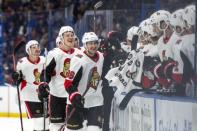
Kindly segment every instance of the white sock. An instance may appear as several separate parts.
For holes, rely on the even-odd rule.
[[[100,127],[91,125],[92,126],[87,126],[87,130],[85,131],[102,131],[102,129]]]
[[[63,125],[65,124],[63,123],[50,123],[49,127],[50,131],[58,131],[62,126]]]
[[[32,118],[33,122],[33,129],[36,130],[44,130],[44,117],[40,117],[42,118]],[[45,130],[48,130],[49,128],[49,118],[46,118],[45,121]]]

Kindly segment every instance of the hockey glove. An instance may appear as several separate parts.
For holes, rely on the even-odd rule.
[[[177,65],[176,61],[172,60],[174,59],[168,58],[168,60],[163,61],[162,64],[163,71],[166,77],[170,78],[172,73],[172,69]]]
[[[12,74],[12,80],[13,78],[14,82],[19,83],[22,81],[22,72],[21,71],[19,72],[14,71]]]
[[[79,109],[79,110],[84,108],[84,98],[82,98],[81,94],[78,93],[80,92],[73,92],[73,93],[69,95],[69,99],[74,108]]]
[[[48,83],[44,82],[40,82],[42,83],[38,86],[38,97],[40,101],[43,101],[43,99],[47,99],[49,94],[49,88]]]

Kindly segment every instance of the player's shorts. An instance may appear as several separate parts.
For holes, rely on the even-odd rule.
[[[66,125],[68,129],[75,130],[81,129],[83,126],[83,124],[82,124],[84,120],[83,111],[82,110],[78,110],[76,108],[74,112],[68,120],[67,123],[67,125]],[[67,116],[69,116],[71,111],[74,109],[72,105],[67,105]]]
[[[25,101],[25,104],[28,118],[36,118],[43,117],[43,103],[39,102],[33,102]]]
[[[66,112],[66,106],[67,98],[62,98],[51,95],[50,94],[49,102],[49,106],[50,122],[53,123],[61,123],[65,122]]]
[[[95,106],[97,107],[85,108],[84,114],[84,118],[87,119],[87,126],[91,125],[98,126],[99,126],[101,129],[104,121],[103,116],[103,106]]]
[[[85,108],[81,110],[75,110],[75,111],[68,121],[67,124],[67,128],[69,129],[78,130],[76,129],[81,129],[83,126],[83,122],[86,118],[87,120],[87,126],[91,125],[98,126],[101,128],[102,127],[103,119],[103,107],[101,106],[96,106],[98,107],[86,108]],[[72,105],[68,105],[67,110],[67,115],[69,115],[69,114],[73,108]]]

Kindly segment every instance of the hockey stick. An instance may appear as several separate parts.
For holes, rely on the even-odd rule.
[[[155,89],[133,89],[129,91],[123,99],[119,105],[120,110],[125,110],[125,109],[127,106],[131,98],[137,93],[141,92],[152,93],[158,91]]]
[[[82,93],[82,97],[83,99],[90,88],[90,82],[91,84],[93,70],[95,68],[92,68],[89,73],[88,76],[87,85],[85,90],[83,94]],[[59,131],[63,131],[63,130],[66,125],[68,121],[74,113],[76,110],[76,108],[73,108],[67,117],[65,121],[65,124],[61,127]],[[98,86],[99,82],[98,82],[96,86]]]
[[[101,1],[97,2],[94,6],[94,33],[96,30],[96,10],[104,4],[102,3],[104,2]]]
[[[44,123],[44,131],[46,130],[46,125],[47,111],[48,113],[47,106],[47,99],[45,98],[43,98],[43,115],[44,119],[43,117]],[[45,62],[43,66],[44,74],[44,82],[46,82],[46,67],[47,59],[47,55],[48,53],[47,48],[43,48],[45,49],[44,52],[45,58]]]
[[[17,90],[17,94],[18,98],[17,96],[18,100],[19,114],[20,118],[21,130],[22,131],[24,130],[23,126],[22,113],[21,105],[20,96],[19,88],[19,84],[20,83],[16,82]],[[12,56],[13,60],[13,70],[16,71],[16,54],[18,51],[18,50],[26,43],[23,41],[21,42],[15,46],[13,52]]]

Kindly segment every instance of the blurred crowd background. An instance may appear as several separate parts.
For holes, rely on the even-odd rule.
[[[59,30],[61,26],[66,25],[70,25],[75,29],[77,36],[81,39],[83,33],[87,31],[93,31],[93,15],[94,17],[93,9],[93,5],[99,0],[1,0],[0,3],[1,7],[0,14],[0,77],[0,84],[5,82],[12,83],[10,75],[13,70],[13,66],[12,53],[15,46],[22,43],[22,42],[26,42],[30,39],[34,39],[39,41],[42,48],[48,48],[48,50],[52,49],[55,45],[55,39]],[[96,34],[100,37],[104,39],[108,37],[108,32],[112,30],[120,32],[122,35],[121,41],[125,39],[127,30],[132,26],[137,25],[143,20],[155,11],[159,9],[165,9],[171,12],[178,9],[190,4],[194,3],[194,0],[103,0],[103,6],[97,10],[96,23]],[[25,55],[24,47],[17,53],[17,57],[21,57]]]

